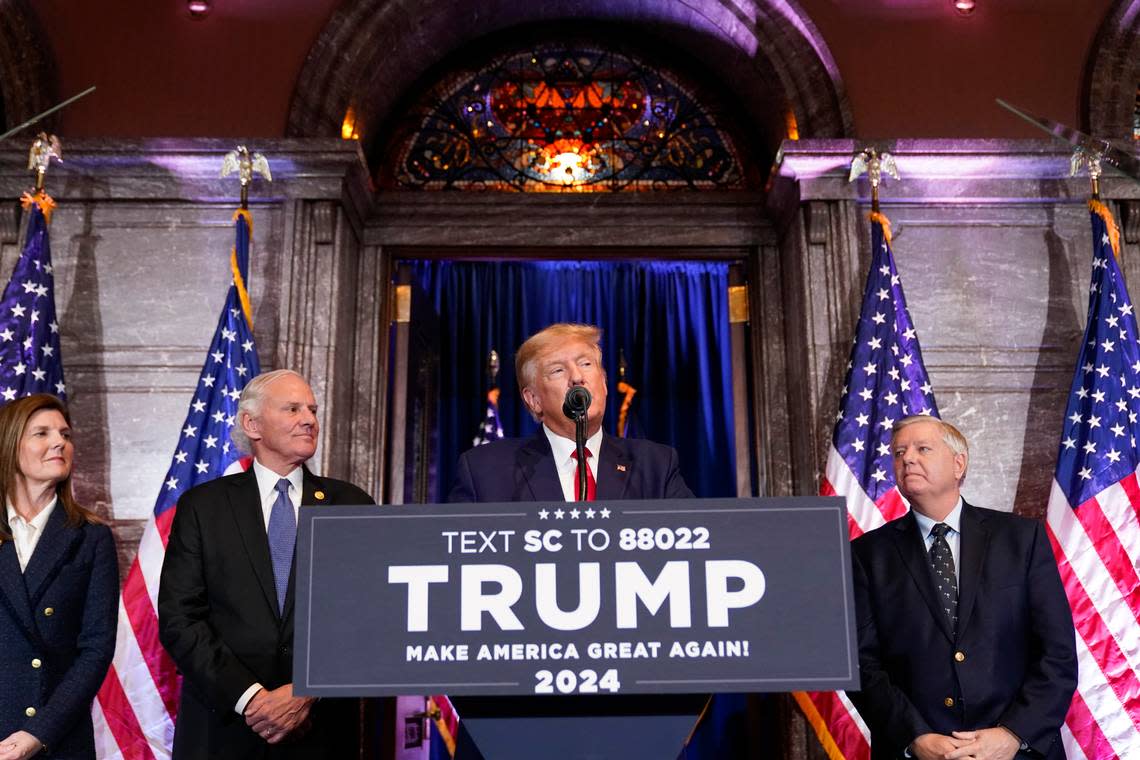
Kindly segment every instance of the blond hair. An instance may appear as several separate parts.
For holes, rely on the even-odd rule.
[[[595,326],[575,323],[556,323],[534,334],[523,343],[516,352],[515,365],[519,390],[532,386],[535,382],[538,362],[540,358],[552,350],[567,342],[574,341],[581,341],[593,346],[597,354],[597,365],[602,369],[602,353],[600,344],[603,330]]]

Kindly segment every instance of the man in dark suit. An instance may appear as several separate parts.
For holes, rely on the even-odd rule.
[[[587,427],[586,455],[589,474],[587,499],[692,498],[692,494],[679,472],[677,454],[672,448],[644,440],[614,438],[602,432],[607,392],[606,376],[601,362],[600,329],[589,325],[555,324],[533,335],[521,345],[516,355],[516,372],[524,402],[542,428],[530,439],[506,439],[470,449],[459,458],[457,478],[449,497],[450,502],[577,501],[577,461],[575,457],[575,422],[562,412],[567,391],[574,386],[583,386],[591,393]]]
[[[1042,522],[965,504],[959,492],[969,462],[966,440],[954,426],[930,417],[914,416],[895,422],[892,447],[896,483],[912,509],[907,515],[855,540],[852,545],[862,690],[849,696],[871,728],[873,758],[972,758],[1000,760],[1016,757],[1064,758],[1059,732],[1076,686],[1077,665],[1071,613]]]
[[[318,432],[317,407],[311,388],[301,376],[287,369],[254,377],[242,392],[233,437],[239,447],[251,451],[255,458],[249,471],[213,480],[187,491],[180,499],[169,540],[159,590],[160,639],[184,677],[173,751],[174,758],[346,758],[358,755],[358,701],[352,700],[316,700],[292,695],[294,587],[293,556],[299,505],[371,504],[373,499],[351,483],[315,476],[303,465],[315,452]]]

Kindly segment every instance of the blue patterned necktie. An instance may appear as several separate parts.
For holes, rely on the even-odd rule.
[[[957,609],[958,599],[955,565],[952,553],[948,542],[945,536],[952,529],[944,523],[939,523],[933,526],[931,533],[934,537],[929,553],[929,557],[942,604],[950,622],[952,630],[956,630],[958,619]]]
[[[296,517],[293,506],[288,494],[290,483],[287,479],[281,478],[276,485],[277,496],[271,510],[268,526],[268,541],[272,562],[279,613],[283,613],[296,540]]]

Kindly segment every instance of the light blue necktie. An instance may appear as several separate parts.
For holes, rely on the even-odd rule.
[[[274,574],[279,613],[283,613],[296,539],[296,517],[293,505],[288,495],[290,483],[287,479],[281,478],[276,485],[277,496],[271,510],[268,526],[268,539]]]

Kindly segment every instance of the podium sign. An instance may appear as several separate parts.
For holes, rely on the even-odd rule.
[[[846,509],[840,497],[789,499],[725,499],[483,504],[302,508],[298,535],[294,689],[299,694],[318,696],[371,696],[425,693],[463,695],[619,694],[858,689],[858,668]]]

